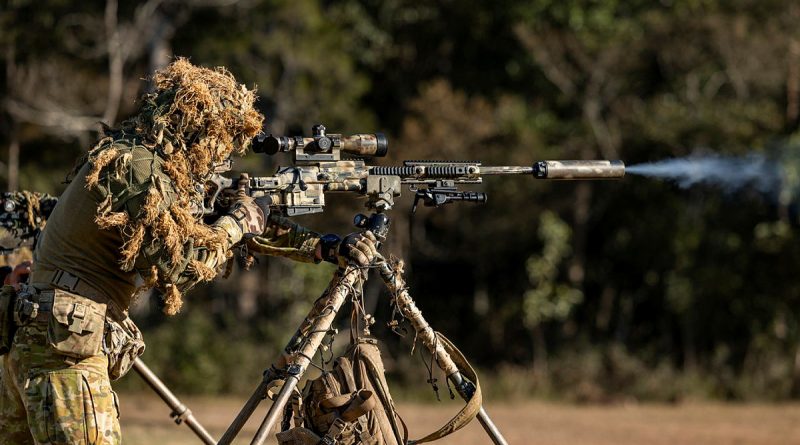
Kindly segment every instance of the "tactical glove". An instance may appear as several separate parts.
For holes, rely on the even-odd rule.
[[[350,264],[360,267],[366,267],[370,265],[378,253],[376,245],[377,240],[374,234],[368,230],[362,233],[358,232],[349,234],[342,241],[338,236],[331,234],[326,235],[321,238],[322,259],[340,266],[344,267]]]
[[[221,227],[228,233],[228,238],[232,245],[237,243],[243,238],[248,239],[263,234],[266,228],[266,218],[269,214],[269,205],[271,201],[269,197],[254,198],[244,195],[238,197],[232,206],[228,214],[220,218],[214,225]]]
[[[246,196],[238,199],[234,204],[229,213],[237,222],[242,231],[245,238],[249,238],[253,236],[262,234],[266,228],[266,218],[269,213],[270,197],[253,198]]]

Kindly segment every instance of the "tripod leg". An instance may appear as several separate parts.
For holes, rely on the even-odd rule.
[[[200,423],[195,418],[192,413],[169,389],[152,371],[141,359],[137,358],[133,364],[133,368],[145,381],[162,399],[172,410],[171,416],[174,418],[176,423],[184,422],[206,445],[213,445],[217,442]]]
[[[343,303],[361,274],[360,269],[348,267],[343,271],[335,276],[325,293],[317,301],[307,317],[298,329],[280,357],[275,367],[267,370],[261,383],[220,440],[219,445],[229,445],[266,395],[267,385],[277,377],[272,369],[285,369],[288,375],[283,386],[260,426],[251,444],[262,445],[277,421],[299,380],[305,372],[311,360],[315,355]]]
[[[495,445],[508,445],[508,444],[502,434],[493,422],[482,406],[477,416],[479,421]]]
[[[283,412],[283,410],[297,385],[299,381],[299,377],[293,375],[286,379],[283,386],[275,399],[269,411],[259,428],[256,435],[251,442],[251,445],[258,445],[263,444],[276,422]]]
[[[250,397],[242,409],[228,428],[218,443],[220,445],[228,445],[233,441],[262,400],[265,399],[269,383],[275,378],[269,369],[265,372],[264,377],[259,385]]]
[[[261,402],[266,398],[267,390],[271,383],[279,377],[276,373],[276,369],[285,369],[290,358],[289,354],[297,348],[311,328],[313,322],[325,311],[329,304],[331,291],[338,281],[338,274],[331,282],[328,287],[315,302],[312,308],[284,349],[284,353],[279,356],[276,363],[265,371],[262,380],[221,438],[218,445],[230,445]]]
[[[327,292],[327,300],[324,308],[311,322],[303,337],[302,342],[293,355],[287,370],[288,375],[282,388],[268,412],[251,444],[252,445],[261,445],[276,423],[297,383],[304,373],[328,332],[339,310],[352,290],[355,283],[361,276],[361,269],[347,266],[341,276],[333,278],[336,280]]]
[[[395,295],[396,305],[404,317],[410,321],[420,339],[436,358],[435,362],[445,373],[454,384],[459,394],[465,401],[469,401],[473,395],[452,358],[437,339],[437,335],[424,318],[409,293],[402,275],[401,268],[393,269],[385,260],[378,263],[380,275],[389,290]],[[486,432],[495,445],[507,445],[507,442],[499,430],[490,418],[482,406],[476,416]]]

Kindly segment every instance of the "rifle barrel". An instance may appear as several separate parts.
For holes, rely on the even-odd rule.
[[[488,175],[525,175],[534,173],[534,167],[518,166],[482,166],[480,168],[481,174]]]

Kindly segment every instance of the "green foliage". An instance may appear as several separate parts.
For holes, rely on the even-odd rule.
[[[563,321],[567,319],[573,307],[581,303],[583,299],[583,295],[581,291],[567,284],[557,282],[560,263],[570,254],[570,246],[571,228],[553,212],[543,211],[540,216],[539,235],[543,243],[541,254],[530,257],[527,262],[527,269],[529,278],[534,288],[525,292],[523,299],[524,322],[530,329],[548,320]]]

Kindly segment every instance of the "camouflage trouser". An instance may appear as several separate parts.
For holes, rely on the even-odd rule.
[[[56,353],[47,346],[45,326],[31,324],[18,329],[11,352],[4,357],[0,374],[0,445],[13,444],[120,444],[121,438],[118,418],[119,414],[116,394],[112,391],[107,369],[108,363],[105,355],[93,356],[70,365],[63,356]]]

